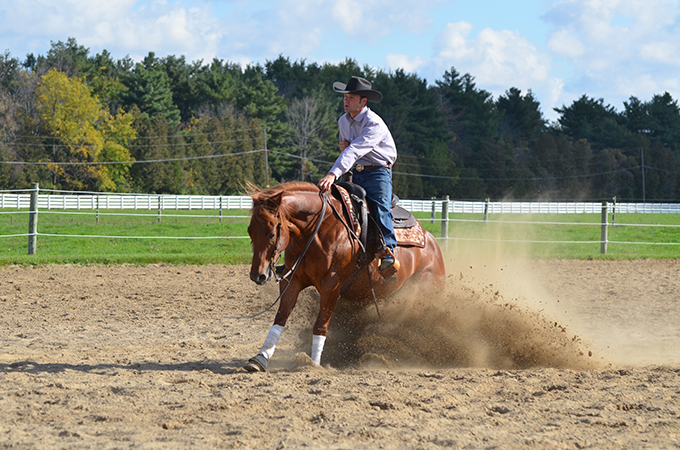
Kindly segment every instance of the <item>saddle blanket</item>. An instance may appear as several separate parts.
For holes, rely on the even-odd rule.
[[[413,246],[423,248],[425,247],[425,237],[424,230],[419,222],[416,222],[416,225],[408,228],[394,228],[398,246]]]

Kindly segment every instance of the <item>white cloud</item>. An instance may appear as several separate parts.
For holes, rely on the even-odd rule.
[[[386,65],[388,69],[394,71],[397,69],[402,69],[408,73],[416,72],[423,64],[424,60],[420,57],[409,58],[407,55],[390,53],[386,57]]]
[[[116,57],[130,56],[137,60],[153,50],[159,57],[167,54],[186,55],[188,60],[221,58],[234,62],[263,62],[281,54],[296,59],[309,59],[312,53],[324,61],[353,56],[357,44],[370,45],[395,32],[422,33],[433,23],[428,10],[446,0],[263,0],[256,2],[241,0],[121,0],[113,2],[99,2],[88,0],[25,0],[14,2],[0,0],[0,39],[13,54],[17,48],[22,56],[27,51],[43,54],[49,49],[49,41],[63,41],[74,36],[78,42],[96,52],[107,49]]]
[[[95,2],[88,0],[42,0],[38,2],[16,2],[16,7],[2,8],[2,23],[0,27],[0,40],[25,48],[27,41],[35,43],[35,48],[29,44],[28,51],[44,54],[46,43],[66,40],[70,37],[75,37],[78,43],[96,52],[106,49],[121,57],[127,54],[139,58],[152,51],[160,55],[164,53],[180,55],[185,54],[207,56],[216,52],[216,36],[220,36],[216,21],[209,13],[209,9],[189,8],[180,3],[169,4],[164,1],[144,4],[134,0],[122,0],[114,2]]]
[[[436,47],[436,54],[435,58],[438,62],[440,66],[451,66],[450,62],[457,60],[464,60],[474,56],[473,51],[467,38],[473,28],[472,24],[462,21],[455,23],[449,23],[439,38]]]
[[[544,17],[552,26],[549,47],[554,54],[567,58],[571,66],[572,75],[566,79],[564,104],[583,94],[600,98],[620,109],[622,102],[632,95],[649,100],[652,95],[669,91],[676,99],[680,93],[676,88],[680,82],[680,2],[676,0],[563,0],[555,3]]]
[[[676,43],[670,42],[659,41],[641,45],[638,54],[641,59],[647,62],[657,63],[667,65],[680,67],[680,46]]]
[[[541,102],[541,108],[547,119],[554,120],[556,116],[552,108],[560,106],[557,102],[561,97],[565,82],[551,74],[552,62],[549,54],[541,52],[536,46],[518,32],[506,30],[482,29],[475,37],[473,25],[462,21],[448,24],[435,43],[432,61],[422,64],[432,73],[441,74],[453,67],[461,74],[468,73],[474,77],[477,87],[491,92],[495,97],[504,94],[510,87],[516,87],[525,92],[531,90],[536,98]]]
[[[482,29],[476,37],[469,37],[474,27],[466,22],[449,23],[443,33],[439,36],[433,60],[440,73],[454,66],[459,73],[469,73],[474,76],[479,86],[491,91],[502,92],[513,86],[522,89],[534,88],[550,81],[550,61],[547,55],[543,54],[530,42],[516,32],[505,30],[496,31],[489,28]]]
[[[350,36],[353,36],[357,34],[363,29],[364,17],[362,5],[361,1],[349,0],[338,0],[332,8],[332,16],[343,31]]]
[[[422,10],[430,2],[412,2],[417,4],[411,5],[409,4],[401,5],[397,8],[389,8],[389,12],[387,15],[388,22],[393,24],[395,26],[412,33],[419,34],[424,32],[431,25],[433,21],[432,17]]]
[[[548,46],[551,51],[557,55],[563,56],[571,59],[580,57],[585,51],[584,46],[577,34],[565,29],[560,29],[553,33],[550,37],[548,42]]]
[[[432,19],[425,10],[445,0],[329,0],[332,15],[337,24],[346,33],[351,36],[361,35],[368,40],[387,34],[394,26],[413,33],[422,33],[432,23]],[[323,12],[323,1],[318,1],[317,11]]]

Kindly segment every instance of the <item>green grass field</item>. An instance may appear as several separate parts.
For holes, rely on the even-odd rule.
[[[49,212],[40,211],[38,221],[37,251],[35,255],[28,255],[28,236],[0,238],[0,264],[30,264],[53,263],[102,264],[128,263],[133,264],[165,263],[176,264],[241,264],[251,261],[251,244],[247,236],[248,210],[229,210],[221,221],[216,211],[171,212],[162,216],[159,222],[157,213],[133,211],[108,211],[99,215],[99,222],[94,212],[82,212],[54,210]],[[0,235],[28,234],[28,214],[25,210],[15,211],[0,210]],[[68,237],[48,235],[64,235]]]
[[[228,210],[221,221],[216,211],[174,211],[163,215],[159,223],[157,212],[109,211],[99,214],[99,221],[93,211],[40,211],[38,222],[37,250],[35,255],[28,255],[28,211],[0,209],[0,236],[23,235],[12,237],[0,237],[0,265],[17,264],[25,265],[55,263],[94,264],[142,264],[157,263],[182,264],[244,264],[251,260],[251,245],[247,236],[248,210]],[[609,226],[607,255],[600,254],[600,214],[522,214],[490,215],[485,224],[480,214],[450,214],[449,239],[441,245],[449,251],[463,252],[484,250],[502,254],[549,259],[607,259],[680,258],[680,245],[666,245],[680,243],[680,216],[672,214],[628,214],[616,215],[616,226]],[[441,221],[432,222],[427,212],[418,215],[422,225],[437,237],[441,237]],[[632,224],[647,226],[626,226]]]

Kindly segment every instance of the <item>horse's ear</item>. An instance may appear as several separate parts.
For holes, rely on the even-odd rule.
[[[275,209],[278,209],[282,203],[284,191],[281,191],[273,195],[267,199],[267,202],[272,204],[275,205]]]

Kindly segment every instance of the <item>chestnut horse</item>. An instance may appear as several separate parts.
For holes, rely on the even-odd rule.
[[[255,189],[251,196],[253,200],[252,215],[248,231],[254,247],[250,278],[260,285],[275,277],[275,265],[284,249],[285,274],[280,283],[280,303],[274,322],[258,355],[250,359],[245,368],[249,371],[265,371],[289,316],[295,306],[300,292],[311,285],[320,293],[320,309],[314,326],[311,359],[319,366],[330,319],[340,295],[346,300],[365,304],[373,298],[388,298],[409,279],[443,288],[445,281],[445,267],[441,251],[434,237],[424,229],[425,243],[423,248],[412,246],[398,246],[394,254],[401,265],[394,281],[387,281],[378,272],[378,257],[368,262],[369,270],[361,269],[360,256],[363,252],[362,245],[348,229],[345,219],[341,217],[342,206],[339,200],[320,192],[318,186],[308,183],[290,182],[264,190]]]

